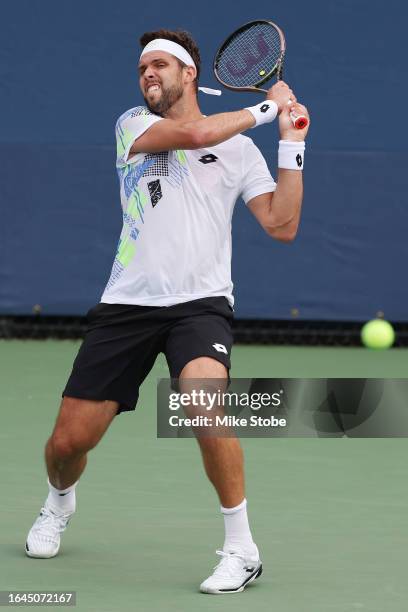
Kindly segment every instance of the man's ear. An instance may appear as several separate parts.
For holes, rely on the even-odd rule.
[[[188,76],[189,77],[187,82],[192,82],[196,79],[197,75],[197,71],[195,67],[191,66],[187,66],[184,68],[186,76]]]

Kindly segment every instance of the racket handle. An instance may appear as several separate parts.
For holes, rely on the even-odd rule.
[[[308,124],[308,119],[306,116],[300,115],[298,116],[294,114],[296,113],[291,112],[290,115],[292,121],[295,128],[297,129],[301,129],[305,128]]]

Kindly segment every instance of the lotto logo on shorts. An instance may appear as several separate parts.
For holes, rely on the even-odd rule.
[[[228,354],[228,352],[225,346],[225,345],[217,343],[216,343],[212,345],[215,350],[219,352],[224,352],[222,353]]]

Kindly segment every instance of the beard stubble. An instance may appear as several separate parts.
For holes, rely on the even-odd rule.
[[[165,89],[162,88],[162,94],[160,98],[157,102],[149,102],[145,97],[144,99],[147,106],[152,113],[160,115],[164,115],[183,95],[183,87],[180,81],[179,83],[176,84]]]

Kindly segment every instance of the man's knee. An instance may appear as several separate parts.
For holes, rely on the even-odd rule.
[[[180,379],[188,378],[197,379],[205,378],[210,379],[228,379],[228,371],[225,365],[211,357],[199,357],[187,363],[180,374]]]
[[[116,402],[99,402],[68,397],[64,397],[54,430],[47,444],[48,449],[58,458],[64,460],[84,455],[98,444],[116,413],[118,405]]]
[[[70,433],[58,432],[54,432],[47,443],[47,447],[55,459],[66,461],[84,455],[95,446],[89,439],[83,436],[76,436]]]

